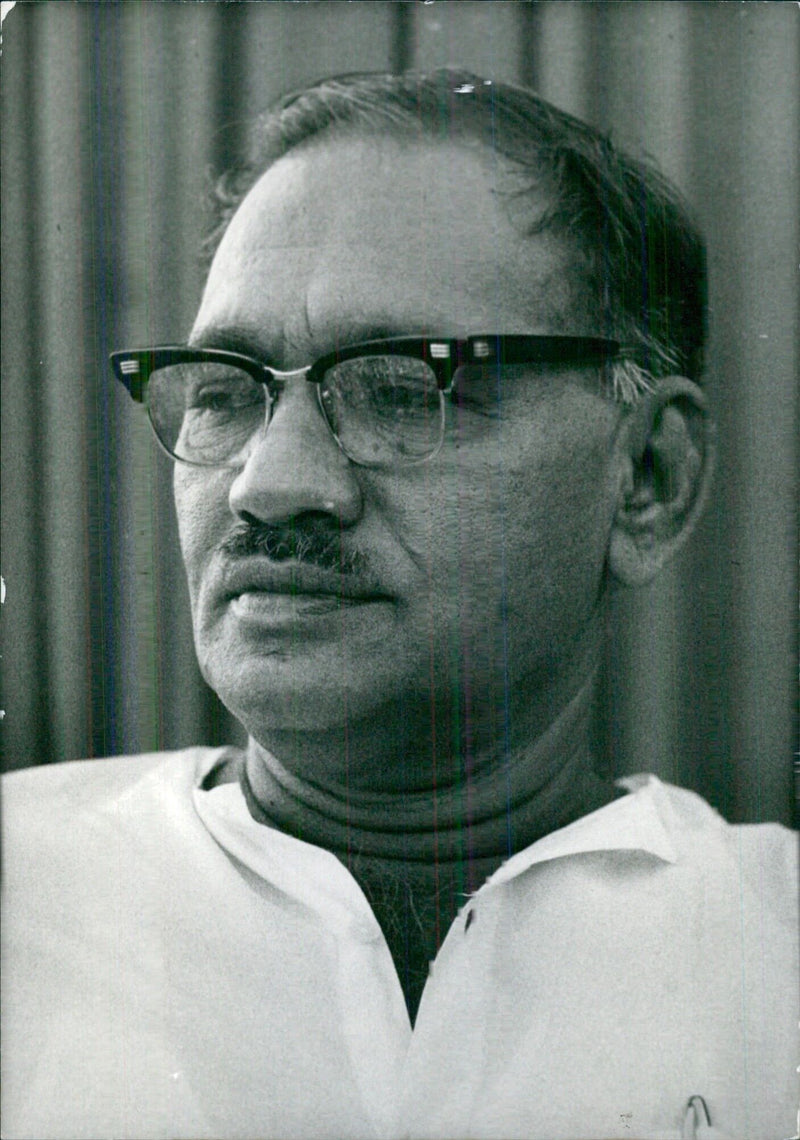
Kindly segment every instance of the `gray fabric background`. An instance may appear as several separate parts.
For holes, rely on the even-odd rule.
[[[195,664],[172,510],[169,467],[154,450],[144,418],[110,377],[106,354],[114,348],[185,338],[203,284],[198,250],[207,220],[200,205],[209,169],[224,166],[244,118],[286,90],[332,72],[464,64],[492,78],[532,83],[547,98],[656,157],[693,203],[710,248],[711,336],[707,383],[720,425],[720,455],[713,503],[693,545],[659,582],[616,605],[597,721],[597,746],[604,763],[618,773],[647,769],[700,791],[732,819],[789,819],[795,741],[798,266],[798,6],[778,3],[162,3],[18,3],[3,25],[3,283],[2,550],[5,582],[3,680],[5,766],[239,739],[240,731],[201,682]]]

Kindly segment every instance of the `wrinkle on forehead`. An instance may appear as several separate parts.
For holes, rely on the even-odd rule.
[[[428,332],[446,336],[482,332],[590,332],[592,323],[582,257],[559,235],[549,231],[526,238],[510,216],[498,163],[490,151],[459,144],[343,137],[309,142],[286,155],[265,172],[237,212],[217,251],[195,331],[227,324],[262,329],[268,339],[281,341],[275,350],[305,361],[311,348],[324,352],[339,339],[341,325],[373,325],[387,318],[397,332]],[[545,212],[550,200],[542,191],[541,212]],[[526,210],[536,210],[535,191]]]
[[[518,239],[547,212],[551,198],[543,191],[526,194],[524,210],[520,210],[518,179],[505,160],[499,160],[483,147],[469,148],[465,144],[327,135],[298,146],[270,167],[253,187],[232,220],[223,242],[244,240],[246,250],[292,248],[298,250],[341,249],[357,223],[362,246],[380,250],[397,242],[399,234],[388,228],[413,218],[419,225],[403,230],[407,241],[422,246],[431,236],[447,231],[452,245],[472,254],[476,262],[513,228]],[[391,198],[403,203],[406,217],[391,211]]]

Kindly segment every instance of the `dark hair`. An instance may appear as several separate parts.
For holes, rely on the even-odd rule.
[[[653,377],[677,370],[695,380],[701,375],[704,342],[706,273],[704,243],[676,192],[654,167],[615,150],[608,137],[546,102],[530,90],[484,79],[466,71],[447,69],[424,75],[357,74],[332,78],[287,96],[252,123],[247,157],[218,182],[215,193],[217,223],[207,245],[213,251],[243,197],[267,168],[288,151],[322,133],[334,130],[451,140],[460,138],[480,141],[530,177],[530,188],[545,185],[553,197],[550,209],[528,232],[551,228],[572,236],[588,260],[588,272],[601,300],[604,331],[631,346],[631,361],[616,369],[614,388],[628,400]]]

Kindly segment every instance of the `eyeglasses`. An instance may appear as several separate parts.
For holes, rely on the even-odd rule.
[[[266,431],[287,378],[302,377],[314,385],[321,414],[340,448],[353,463],[368,467],[407,467],[430,460],[439,452],[444,438],[447,402],[463,408],[498,409],[500,368],[511,364],[576,366],[602,363],[620,354],[620,344],[608,339],[564,336],[483,335],[462,339],[404,337],[356,344],[325,355],[304,368],[287,372],[277,370],[247,356],[222,350],[171,346],[113,353],[111,357],[112,369],[134,400],[145,403],[158,441],[170,456],[187,464],[212,467],[240,467]]]

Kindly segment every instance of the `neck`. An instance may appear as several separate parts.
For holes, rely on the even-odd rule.
[[[338,854],[348,862],[354,858],[434,865],[467,861],[487,873],[515,851],[615,798],[614,787],[600,780],[592,770],[589,746],[589,732],[593,685],[591,676],[561,709],[537,739],[512,747],[496,747],[462,758],[460,778],[441,783],[433,779],[429,787],[370,792],[341,783],[320,784],[301,777],[291,755],[283,762],[250,737],[242,781],[251,812],[259,820]]]

